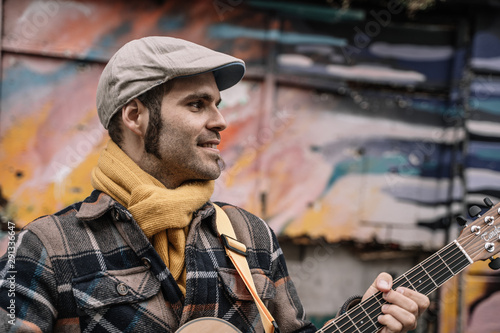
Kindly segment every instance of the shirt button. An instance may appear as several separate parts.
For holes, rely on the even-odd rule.
[[[127,295],[129,290],[128,289],[127,285],[125,283],[121,283],[117,285],[116,289],[119,294],[123,296]]]
[[[151,262],[147,257],[143,257],[141,260],[144,266],[148,269],[152,268],[151,267]]]

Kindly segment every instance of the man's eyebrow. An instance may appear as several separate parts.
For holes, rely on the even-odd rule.
[[[209,102],[210,102],[214,101],[214,97],[210,94],[206,93],[198,93],[194,92],[196,93],[192,93],[184,97],[181,101],[182,102],[186,102],[190,100],[199,99],[205,100]],[[215,102],[216,106],[217,106],[222,102],[221,98],[220,98]]]

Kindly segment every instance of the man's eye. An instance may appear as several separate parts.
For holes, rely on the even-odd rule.
[[[191,102],[189,105],[193,107],[198,109],[202,107],[203,105],[204,104],[200,101],[194,101],[196,102]]]

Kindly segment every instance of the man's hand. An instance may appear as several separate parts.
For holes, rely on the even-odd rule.
[[[396,290],[392,290],[392,277],[386,273],[381,273],[365,293],[362,300],[364,300],[378,291],[383,292],[383,297],[389,304],[382,305],[382,315],[377,319],[381,324],[385,326],[380,333],[386,333],[406,332],[416,328],[418,318],[428,307],[430,303],[428,297],[410,289],[399,286]]]

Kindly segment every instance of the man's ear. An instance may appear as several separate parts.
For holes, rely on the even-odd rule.
[[[149,118],[149,113],[147,108],[136,98],[123,106],[122,111],[122,118],[124,126],[130,130],[134,133],[140,136],[144,137],[146,132]]]

